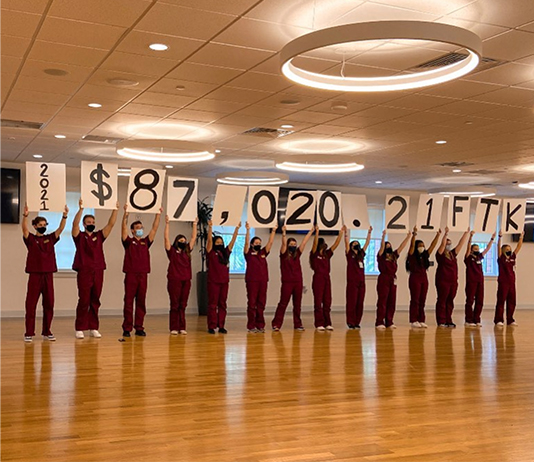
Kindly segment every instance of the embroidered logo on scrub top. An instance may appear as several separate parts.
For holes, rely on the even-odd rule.
[[[45,243],[47,243],[51,241],[48,239],[43,241]]]

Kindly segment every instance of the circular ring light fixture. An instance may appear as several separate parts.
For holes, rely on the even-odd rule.
[[[287,174],[256,171],[247,171],[243,172],[226,172],[217,175],[217,182],[224,184],[237,185],[269,186],[285,184],[289,182],[289,177]]]
[[[534,189],[534,182],[530,182],[528,183],[522,183],[518,185],[520,188],[527,189]]]
[[[352,158],[341,158],[337,156],[322,156],[314,155],[312,156],[291,156],[289,160],[276,163],[276,167],[282,170],[289,171],[307,173],[345,173],[357,171],[364,169],[363,165],[354,162]]]
[[[215,158],[214,149],[211,145],[189,141],[177,140],[159,140],[143,140],[123,141],[117,144],[116,150],[119,155],[130,159],[148,161],[172,163],[182,163],[199,162],[209,160]]]
[[[379,92],[405,90],[430,86],[460,78],[476,68],[482,56],[482,41],[478,36],[469,30],[446,24],[421,21],[378,21],[343,25],[315,31],[297,38],[285,45],[281,51],[281,72],[289,79],[299,84],[325,90],[355,92]],[[467,49],[468,57],[458,62],[428,71],[384,77],[365,78],[333,76],[307,71],[293,64],[293,60],[304,53],[330,46],[348,43],[375,40],[403,40],[401,39],[428,41],[450,44]]]
[[[496,190],[492,188],[474,186],[472,187],[468,187],[452,188],[445,190],[440,189],[430,193],[433,194],[438,194],[443,195],[447,197],[449,196],[462,195],[469,196],[473,198],[488,197],[492,197],[496,195]]]

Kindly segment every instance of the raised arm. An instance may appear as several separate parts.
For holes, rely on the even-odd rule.
[[[472,230],[469,234],[466,250],[465,257],[466,258],[470,255],[471,251],[472,240],[473,236],[476,233],[473,231]]]
[[[192,230],[192,234],[189,243],[190,250],[193,250],[196,243],[197,238],[198,234],[198,217],[193,221]]]
[[[121,225],[121,237],[122,241],[125,241],[128,237],[128,220],[129,212],[127,211],[128,205],[129,204],[125,203],[123,208],[124,212]]]
[[[65,227],[67,218],[68,216],[69,209],[68,209],[67,205],[65,205],[64,210],[61,221],[59,226],[54,233],[56,238],[59,238]]]
[[[350,251],[350,243],[349,232],[348,228],[345,228],[344,236],[345,246],[345,251],[347,255]]]
[[[118,214],[118,210],[120,205],[117,201],[116,206],[116,207],[112,212],[109,219],[107,224],[102,230],[102,231],[104,238],[107,238],[111,232],[116,222]]]
[[[396,252],[400,255],[405,247],[407,246],[409,241],[412,236],[412,232],[410,231],[409,230],[405,238],[397,249]]]
[[[442,231],[439,229],[436,234],[436,235],[431,243],[429,248],[428,251],[429,255],[431,255],[437,245]]]
[[[285,225],[282,228],[282,235],[280,252],[281,256],[283,254],[287,251],[287,242],[286,233],[287,229]]]
[[[168,252],[171,248],[171,243],[169,235],[169,230],[170,226],[169,221],[169,217],[167,214],[165,218],[164,237],[164,247]]]
[[[315,232],[314,239],[312,247],[312,253],[314,253],[317,251],[319,235],[319,228],[316,224],[315,226]]]
[[[231,252],[234,246],[241,226],[241,221],[236,227],[233,234],[232,238],[228,246],[228,248]],[[248,243],[248,240],[247,241]]]
[[[301,243],[299,247],[300,252],[303,253],[307,244],[311,237],[313,233],[314,229],[313,225],[312,227],[308,232]]]
[[[343,236],[345,232],[346,228],[344,225],[339,232],[335,242],[334,243],[331,247],[331,251],[334,252],[340,244]]]
[[[417,233],[417,228],[418,227],[414,226],[410,243],[409,254],[410,256],[414,254],[415,250],[415,244]]]
[[[159,211],[156,213],[151,230],[148,235],[149,242],[153,242],[155,238],[157,231],[159,227],[161,216],[163,209],[164,208],[160,207]]]
[[[244,248],[244,253],[247,254],[250,248],[250,226],[248,222],[248,220],[245,224],[246,230],[246,234]]]
[[[517,257],[517,255],[521,249],[523,244],[524,236],[524,231],[523,231],[520,236],[519,240],[514,253],[515,253]]]
[[[493,244],[496,235],[495,231],[492,235],[488,244],[486,247],[486,249],[481,253],[482,257],[486,257],[485,256],[490,250]]]
[[[27,219],[29,214],[29,212],[27,204],[25,204],[22,217],[21,227],[23,236],[25,239],[28,238],[29,234],[30,234],[27,223]]]
[[[471,234],[471,231],[469,227],[468,229],[462,236],[462,237],[457,245],[454,250],[457,256],[460,253],[461,249],[466,243],[468,239]]]
[[[372,232],[373,230],[372,226],[370,226],[367,234],[366,241],[362,250],[365,252],[367,251],[367,249],[369,246],[371,239]]]
[[[271,249],[274,242],[276,231],[277,227],[273,227],[270,234],[269,239],[265,247],[266,252],[269,253]]]
[[[502,253],[502,235],[503,237],[502,229],[499,233],[498,238],[498,257],[501,257]]]
[[[81,198],[79,201],[79,209],[76,214],[73,220],[72,230],[71,233],[74,238],[75,238],[79,235],[80,231],[80,226],[79,228],[81,218],[83,213],[83,202]]]
[[[213,246],[213,237],[212,224],[212,220],[209,220],[208,223],[208,233],[206,247],[206,252],[208,253],[212,250]]]
[[[448,240],[449,228],[447,227],[446,226],[442,241],[438,249],[437,253],[441,255],[442,254],[444,253],[446,246],[447,238]]]
[[[385,250],[385,240],[387,231],[388,230],[384,229],[382,235],[380,248],[378,254],[380,256],[382,256]]]

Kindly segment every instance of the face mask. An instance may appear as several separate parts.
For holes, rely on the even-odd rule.
[[[261,250],[262,246],[260,245],[254,245],[253,248],[254,251],[259,252]]]
[[[421,254],[425,251],[425,247],[418,247],[418,249],[417,249],[419,254]]]
[[[90,225],[85,226],[86,231],[87,231],[91,233],[95,230],[95,225],[92,224]]]
[[[389,247],[385,249],[385,251],[387,254],[391,254],[393,253],[393,249],[390,247]]]
[[[452,246],[451,244],[447,244],[446,246],[446,250],[449,251],[451,251],[452,247]]]
[[[473,251],[473,255],[475,256],[479,256],[480,255],[480,251]]]
[[[506,256],[510,257],[512,254],[512,252],[511,251],[507,251],[505,252]]]
[[[220,244],[216,245],[214,247],[215,252],[216,251],[223,251],[224,249],[224,245]]]
[[[135,235],[138,237],[142,237],[144,233],[144,230],[142,229],[139,229],[135,230]]]
[[[182,242],[180,240],[177,244],[177,247],[182,250],[186,248],[186,242]]]
[[[36,231],[40,234],[44,235],[46,232],[47,228],[43,226],[44,227],[40,227],[36,228]]]
[[[295,253],[297,249],[297,247],[295,246],[289,246],[288,249],[290,253]]]
[[[360,247],[358,246],[353,246],[352,249],[354,252],[358,252],[360,249]]]

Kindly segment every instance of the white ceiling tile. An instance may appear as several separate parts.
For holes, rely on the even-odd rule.
[[[220,119],[225,116],[225,113],[219,112],[214,112],[194,110],[188,108],[182,109],[167,118],[171,119],[189,121],[199,122],[206,123],[211,123],[216,121]]]
[[[22,58],[26,52],[30,43],[30,38],[16,37],[12,36],[2,35],[1,40],[1,50],[2,56],[10,56],[15,57]]]
[[[276,92],[282,91],[288,88],[293,84],[283,76],[275,76],[271,74],[260,73],[251,71],[243,74],[232,81],[230,85],[234,87],[256,90]]]
[[[177,68],[167,75],[166,77],[180,80],[222,85],[241,74],[242,71],[234,69],[230,69],[221,67],[210,66],[186,62],[180,64]]]
[[[43,104],[51,105],[56,106],[61,106],[66,103],[69,98],[69,95],[63,95],[55,93],[43,92],[18,89],[14,89],[10,95],[9,101],[20,102],[25,102]]]
[[[172,79],[167,78],[163,78],[152,86],[149,91],[160,93],[164,93],[174,95],[199,98],[209,93],[218,87],[218,85]]]
[[[40,14],[44,12],[45,9],[49,2],[49,0],[2,0],[2,9],[11,10],[21,11],[23,12]]]
[[[108,57],[102,65],[101,68],[118,72],[125,72],[131,74],[144,75],[156,77],[160,77],[164,75],[177,65],[179,61],[176,61],[154,57],[121,52],[115,51]]]
[[[252,104],[262,100],[270,96],[273,93],[267,92],[262,92],[258,91],[239,88],[233,88],[228,86],[224,86],[217,89],[209,94],[210,99],[235,102],[240,102]]]
[[[73,46],[55,43],[40,41],[39,40],[34,43],[28,56],[28,58],[47,62],[68,64],[85,67],[96,67],[103,59],[108,52],[99,49]]]
[[[27,59],[21,71],[21,76],[36,78],[40,78],[68,82],[75,82],[79,84],[86,80],[94,70],[90,67],[85,67],[45,61],[31,59]],[[69,73],[63,76],[54,76],[44,73],[48,69],[60,69]]]
[[[245,48],[228,45],[210,43],[195,53],[187,62],[200,64],[230,68],[234,69],[247,70],[253,67],[272,56],[271,52],[249,48]]]
[[[121,102],[123,103],[129,101],[137,96],[142,91],[134,88],[121,88],[110,85],[96,85],[86,84],[77,92],[75,98],[85,98],[89,102],[114,101]]]
[[[234,0],[230,1],[210,0],[159,0],[161,4],[164,3],[207,11],[219,13],[224,13],[234,15],[241,15],[258,1],[256,0]]]
[[[439,85],[432,86],[421,90],[422,93],[432,95],[449,98],[461,99],[470,97],[496,90],[503,87],[500,85],[489,83],[474,82],[467,80],[458,80]]]
[[[372,3],[382,4],[395,7],[426,13],[430,13],[436,15],[445,15],[453,12],[473,2],[475,0],[440,0],[439,2],[435,2],[424,0],[372,0]]]
[[[78,82],[66,80],[60,77],[58,78],[46,78],[28,77],[21,75],[16,81],[15,88],[25,90],[33,90],[38,89],[39,91],[69,95],[75,92],[79,86]]]
[[[489,38],[507,31],[511,28],[506,27],[483,23],[470,20],[466,20],[449,16],[445,16],[447,17],[440,18],[437,22],[453,25],[469,30],[473,32],[479,36],[483,41]]]
[[[534,66],[530,66],[516,63],[511,63],[507,63],[491,69],[473,74],[466,77],[467,80],[504,85],[515,85],[525,81],[532,80],[534,77]]]
[[[127,87],[129,89],[140,91],[144,90],[154,83],[158,78],[151,76],[140,75],[105,69],[97,69],[87,82],[89,84],[114,88],[123,89],[120,86],[116,87],[109,83],[108,80],[115,79],[124,79],[138,82],[138,85]]]
[[[470,98],[471,99],[477,101],[481,101],[499,104],[530,108],[534,107],[534,91],[526,89],[511,87],[507,87]]]
[[[175,112],[175,108],[159,106],[142,104],[135,103],[131,103],[121,109],[120,114],[130,114],[148,116],[161,117],[163,118]]]
[[[418,12],[411,10],[372,3],[367,2],[356,8],[340,18],[334,21],[333,25],[339,25],[360,22],[394,20],[410,20],[433,21],[439,18],[440,15],[427,13]]]
[[[29,13],[20,11],[8,10],[2,8],[1,17],[1,29],[2,35],[6,35],[16,37],[33,38],[42,15]]]
[[[195,98],[186,96],[176,95],[172,95],[148,91],[143,93],[134,100],[135,103],[168,107],[172,107],[176,110],[187,105],[196,99]]]
[[[1,65],[2,73],[11,74],[17,74],[19,68],[22,62],[22,58],[15,57],[11,56],[7,56],[1,55]]]
[[[516,30],[512,30],[487,40],[483,44],[484,56],[495,59],[511,61],[532,55],[534,48],[534,34],[529,32],[524,32]]]
[[[205,98],[203,98],[190,104],[186,109],[189,109],[212,112],[218,113],[231,114],[248,106],[248,103],[240,102],[231,102],[220,100],[216,100]]]
[[[530,19],[534,17],[534,3],[529,0],[507,0],[504,8],[502,2],[496,2],[493,0],[478,0],[452,13],[451,17],[463,19],[469,21],[473,21],[506,27],[516,27],[526,23]]]

